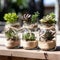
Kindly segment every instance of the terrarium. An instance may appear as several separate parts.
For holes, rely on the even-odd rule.
[[[22,37],[23,43],[24,44],[22,44],[24,49],[33,49],[37,47],[38,43],[36,39],[36,37],[34,33],[30,32],[27,32],[23,33]]]
[[[35,12],[31,17],[31,23],[29,27],[30,27],[30,30],[37,31],[38,27],[38,20],[39,12]]]
[[[6,47],[9,48],[19,48],[20,46],[20,39],[16,30],[11,28],[8,28],[10,29],[5,31],[6,41]]]
[[[35,13],[31,15],[29,14],[24,14],[22,17],[23,24],[23,28],[26,28],[32,30],[30,31],[34,31],[37,30],[38,26],[38,22],[37,24],[38,20],[38,18],[39,14],[40,13],[36,12]]]
[[[50,13],[49,15],[42,17],[44,18],[40,20],[40,24],[41,22],[40,27],[39,37],[38,46],[43,50],[50,50],[55,49],[56,45],[56,34],[55,23],[56,25],[55,17],[54,13]]]
[[[10,27],[18,29],[19,27],[20,29],[20,23],[18,21],[18,15],[15,13],[6,13],[4,16],[4,20],[6,21],[5,30],[10,28]]]

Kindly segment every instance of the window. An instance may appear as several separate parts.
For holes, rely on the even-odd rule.
[[[53,6],[55,4],[55,0],[44,0],[44,5],[47,6]]]

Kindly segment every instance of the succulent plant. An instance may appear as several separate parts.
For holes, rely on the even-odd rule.
[[[51,24],[49,25],[54,24],[56,23],[55,18],[55,14],[54,13],[50,13],[49,15],[42,17],[44,18],[40,20],[41,23],[46,24]]]
[[[27,21],[31,16],[30,14],[24,14],[23,18]]]
[[[53,33],[52,31],[48,30],[46,30],[46,31],[42,37],[40,38],[42,38],[46,41],[51,41],[54,37],[55,32]]]
[[[7,13],[4,15],[4,19],[8,22],[6,23],[12,23],[16,22],[18,17],[16,13]]]
[[[7,40],[11,40],[9,39],[16,41],[14,40],[19,40],[19,38],[16,30],[11,28],[8,29],[10,30],[5,31],[5,34],[7,38]]]
[[[28,14],[24,14],[21,18],[24,22],[30,23],[34,23],[37,22],[37,17],[38,19],[39,14],[40,13],[36,12],[32,15]]]
[[[30,21],[31,15],[29,14],[24,14],[22,18],[23,21],[28,22]]]
[[[22,38],[27,41],[34,41],[35,40],[35,36],[34,33],[27,33],[23,34]]]
[[[32,15],[31,19],[31,23],[33,23],[37,22],[37,19],[39,15],[39,12],[34,12],[36,13]]]

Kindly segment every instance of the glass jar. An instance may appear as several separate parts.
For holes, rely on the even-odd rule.
[[[41,48],[43,50],[50,50],[55,49],[56,45],[56,32],[55,25],[48,25],[50,24],[46,25],[42,24],[40,26],[39,39],[38,45],[40,49]]]
[[[5,30],[9,30],[9,28],[12,28],[17,30],[18,31],[19,30],[21,26],[19,22],[14,22],[16,23],[6,23],[5,26]]]

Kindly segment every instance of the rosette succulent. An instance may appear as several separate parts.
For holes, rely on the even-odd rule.
[[[16,13],[7,13],[4,15],[4,19],[8,22],[6,23],[12,23],[16,22],[18,17]]]
[[[49,15],[42,17],[44,18],[39,21],[43,24],[55,24],[56,23],[55,18],[55,14],[54,13],[50,13]]]

